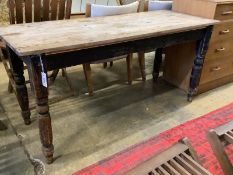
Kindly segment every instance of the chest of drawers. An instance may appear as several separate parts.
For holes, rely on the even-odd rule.
[[[229,1],[223,0],[173,0],[173,10],[177,12],[184,13],[196,16],[220,20],[221,22],[215,25],[213,31],[209,45],[208,51],[207,51],[200,79],[199,86],[196,93],[201,93],[214,88],[233,81],[233,15],[233,0]],[[195,43],[187,43],[174,46],[170,47],[166,49],[166,58],[164,68],[164,78],[168,81],[187,91],[189,82],[188,78],[191,72],[193,61],[195,54]]]

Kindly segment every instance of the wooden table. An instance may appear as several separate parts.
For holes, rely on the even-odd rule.
[[[0,38],[6,43],[8,51],[16,85],[16,93],[25,123],[30,123],[30,114],[28,96],[23,70],[23,62],[27,65],[32,89],[35,94],[39,121],[39,132],[42,145],[42,149],[48,163],[52,163],[54,149],[50,113],[49,114],[47,79],[42,76],[47,76],[47,71],[67,67],[98,60],[123,55],[134,52],[145,52],[175,44],[195,40],[197,41],[197,54],[194,63],[190,80],[188,98],[190,101],[199,81],[199,77],[203,62],[204,57],[212,31],[212,27],[217,21],[191,16],[170,11],[158,11],[156,12],[146,12],[131,14],[115,16],[68,20],[54,21],[14,25],[0,28]],[[161,54],[156,55],[154,67],[154,75],[158,76],[158,68],[161,61]]]

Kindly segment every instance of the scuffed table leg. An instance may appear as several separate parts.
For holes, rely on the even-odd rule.
[[[199,83],[201,72],[203,65],[206,52],[207,52],[209,41],[211,37],[213,26],[210,26],[206,28],[203,38],[201,40],[197,41],[196,57],[194,61],[194,63],[192,69],[190,80],[188,94],[187,99],[190,103],[192,100],[192,98],[196,91]]]
[[[21,109],[21,113],[25,124],[28,125],[31,123],[30,116],[31,114],[29,108],[29,104],[27,88],[25,83],[24,70],[24,65],[22,60],[8,47],[7,46],[7,50],[9,54],[10,58],[10,63],[13,73],[13,77],[15,82],[16,90],[16,96]]]
[[[43,57],[37,56],[32,56],[27,58],[26,62],[28,62],[28,67],[32,89],[35,95],[36,99],[36,103],[38,115],[39,123],[39,130],[40,138],[42,145],[42,150],[48,164],[52,163],[53,161],[54,146],[53,145],[53,136],[52,132],[51,119],[49,111],[48,98],[48,88],[42,85],[42,76],[41,78],[42,67],[41,60],[43,63]],[[44,65],[43,71],[46,75],[47,76],[46,66]]]
[[[162,61],[162,57],[163,49],[161,48],[157,48],[159,49],[156,49],[155,57],[154,61],[153,70],[152,76],[153,74],[153,80],[156,81],[158,80],[160,68]]]

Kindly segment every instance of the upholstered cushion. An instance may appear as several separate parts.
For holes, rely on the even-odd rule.
[[[132,13],[136,13],[138,9],[139,3],[137,0],[136,2],[134,2],[130,4],[118,6],[107,6],[103,5],[91,4],[91,17],[104,16],[118,15],[123,14]]]
[[[120,5],[125,5],[130,4],[137,1],[138,0],[121,0],[119,1],[123,4]]]
[[[163,10],[171,10],[172,8],[172,1],[149,1],[148,4],[148,11]]]

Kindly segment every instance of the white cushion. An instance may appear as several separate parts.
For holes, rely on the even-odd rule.
[[[121,0],[121,4],[123,5],[127,5],[132,3],[136,1],[137,0]]]
[[[172,1],[149,1],[148,4],[148,11],[163,10],[171,10],[172,8]]]
[[[118,15],[123,14],[132,13],[136,13],[138,9],[139,3],[137,0],[136,2],[134,2],[130,4],[118,6],[107,6],[103,5],[91,4],[91,17],[104,16]]]

